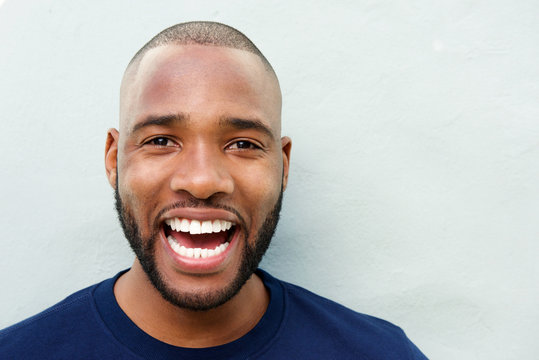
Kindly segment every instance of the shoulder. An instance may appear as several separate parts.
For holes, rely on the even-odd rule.
[[[334,301],[316,294],[299,286],[285,282],[282,283],[288,298],[288,303],[295,314],[302,315],[315,315],[316,318],[323,318],[327,324],[334,324],[342,327],[353,326],[356,330],[364,328],[368,330],[377,330],[376,333],[398,336],[402,335],[402,330],[397,326],[385,320],[365,314],[357,312]]]
[[[280,280],[284,290],[286,301],[286,337],[293,337],[296,344],[305,342],[305,338],[322,352],[334,353],[335,349],[341,349],[339,353],[333,355],[342,358],[389,359],[427,359],[407,337],[401,328],[383,319],[357,312],[333,301],[313,293],[303,288]]]
[[[396,326],[386,321],[354,311],[334,301],[314,293],[302,287],[276,278],[261,269],[258,269],[258,274],[272,294],[272,300],[273,302],[274,291],[279,297],[281,292],[284,298],[285,308],[285,312],[287,316],[294,317],[307,316],[316,319],[322,318],[330,323],[335,322],[340,324],[349,322],[363,324],[370,324],[371,322],[381,326],[387,326],[393,329],[399,329]]]
[[[62,359],[73,358],[70,354],[84,354],[85,350],[93,353],[93,349],[86,349],[102,339],[103,327],[99,319],[99,315],[95,308],[92,293],[97,284],[76,292],[49,308],[29,318],[0,331],[0,353],[7,358],[28,359]]]
[[[82,308],[86,307],[91,296],[91,289],[94,287],[90,287],[77,291],[58,303],[33,316],[0,331],[0,339],[4,339],[12,334],[16,334],[20,335],[30,329],[40,328],[51,322],[57,322],[67,316],[69,317],[78,312]]]

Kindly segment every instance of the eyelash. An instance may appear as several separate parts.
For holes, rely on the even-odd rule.
[[[260,150],[262,147],[251,141],[247,140],[236,140],[225,147],[228,149],[235,151]],[[159,148],[165,148],[178,146],[176,141],[169,138],[165,136],[157,136],[146,141],[143,145],[148,145],[153,146]],[[172,143],[174,145],[165,145],[154,143],[159,140],[164,140],[168,143]],[[248,147],[240,147],[240,143],[241,144]],[[237,146],[233,149],[232,146]]]
[[[234,145],[236,145],[236,148],[232,150],[246,151],[244,150],[256,150],[261,149],[261,147],[253,142],[248,140],[238,140],[234,142],[227,146],[227,148],[231,148]],[[243,143],[248,145],[248,148],[240,148],[238,145],[241,143]]]
[[[163,147],[161,148],[176,146],[177,144],[175,141],[167,137],[163,136],[157,136],[159,137],[155,137],[149,140],[144,143],[146,145],[151,145],[157,147]],[[167,143],[168,144],[169,142],[175,144],[173,145],[165,145],[157,144],[154,142],[161,139],[164,139]]]

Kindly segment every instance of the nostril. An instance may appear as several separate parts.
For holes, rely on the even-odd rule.
[[[229,194],[233,191],[234,185],[232,178],[229,173],[215,169],[208,169],[204,172],[200,171],[190,171],[186,170],[176,172],[171,180],[170,185],[171,189],[176,192],[181,191],[185,191],[189,193],[194,197],[200,199],[208,199],[213,195],[219,193],[225,193]]]

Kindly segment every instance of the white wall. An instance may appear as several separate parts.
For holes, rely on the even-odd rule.
[[[201,1],[131,1],[7,0],[0,6],[0,211],[1,219],[0,304],[0,328],[18,321],[56,302],[77,289],[110,276],[131,264],[132,257],[115,218],[111,191],[104,176],[103,153],[106,128],[117,125],[119,84],[124,67],[136,50],[161,29],[178,22],[201,19],[221,21],[241,29],[262,49],[280,76],[284,97],[284,132],[293,138],[292,172],[278,234],[263,264],[270,272],[364,312],[385,318],[403,327],[413,341],[432,359],[536,359],[539,329],[539,240],[539,167],[539,3],[535,1],[343,1],[331,2]]]

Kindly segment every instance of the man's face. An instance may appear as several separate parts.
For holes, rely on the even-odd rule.
[[[124,231],[142,266],[153,284],[169,302],[191,309],[208,309],[224,303],[237,292],[254,271],[268,245],[277,223],[283,189],[286,185],[290,142],[288,138],[280,138],[280,94],[276,80],[264,67],[258,57],[248,52],[220,47],[191,45],[158,47],[147,52],[136,70],[128,71],[122,88],[120,133],[110,131],[107,147],[107,168],[111,184],[115,187],[117,206]]]

